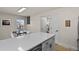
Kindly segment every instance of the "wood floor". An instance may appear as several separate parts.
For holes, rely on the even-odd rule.
[[[74,51],[72,49],[68,48],[66,48],[57,44],[55,44],[55,49],[53,50],[58,51]]]

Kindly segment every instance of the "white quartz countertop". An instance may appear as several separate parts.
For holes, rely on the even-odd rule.
[[[33,33],[29,34],[19,37],[15,38],[11,38],[3,40],[0,40],[0,51],[23,51],[28,50],[43,42],[48,39],[54,36],[54,34],[50,34],[49,32],[49,34],[40,32],[36,33]]]

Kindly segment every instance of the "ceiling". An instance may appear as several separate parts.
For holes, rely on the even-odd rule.
[[[0,12],[11,14],[18,15],[26,16],[30,16],[44,12],[49,10],[53,10],[59,8],[57,7],[26,7],[28,8],[21,13],[16,12],[18,11],[18,9],[22,8],[20,7],[0,7]]]

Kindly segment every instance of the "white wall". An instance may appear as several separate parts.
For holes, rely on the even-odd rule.
[[[39,32],[40,30],[40,17],[43,16],[52,16],[53,18],[53,22],[54,20],[59,22],[56,23],[55,24],[59,23],[59,28],[60,26],[59,31],[60,29],[59,34],[60,32],[59,36],[60,34],[60,38],[56,40],[56,44],[57,43],[64,46],[64,47],[68,48],[77,49],[77,25],[79,13],[79,8],[61,8],[59,9],[53,10],[46,12],[36,15],[32,16],[31,19],[31,26],[30,30],[32,30],[34,32]],[[66,26],[65,28],[65,24],[64,21],[66,20],[71,20],[71,27],[67,28]]]
[[[0,13],[0,40],[10,38],[11,36],[10,35],[12,31],[16,30],[16,19],[24,19],[26,18],[22,16],[18,16],[9,14],[4,13]],[[2,20],[6,20],[4,19],[10,19],[10,23],[11,21],[10,26],[2,26]],[[26,29],[26,26],[25,27]]]

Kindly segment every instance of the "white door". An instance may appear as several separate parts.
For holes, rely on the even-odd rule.
[[[55,41],[56,43],[59,42],[60,38],[60,22],[58,17],[56,16],[52,16],[51,24],[52,30],[51,28],[52,34],[53,32],[56,36],[55,37]]]
[[[50,33],[56,34],[55,38],[55,42],[59,42],[60,38],[60,22],[58,16],[49,16],[45,17],[47,16],[42,16],[41,19],[41,30],[42,32],[46,32],[47,28],[46,30],[46,24],[49,22]]]
[[[46,32],[47,30],[46,26],[47,26],[48,21],[46,16],[41,16],[41,22],[40,20],[41,24],[41,32]]]

